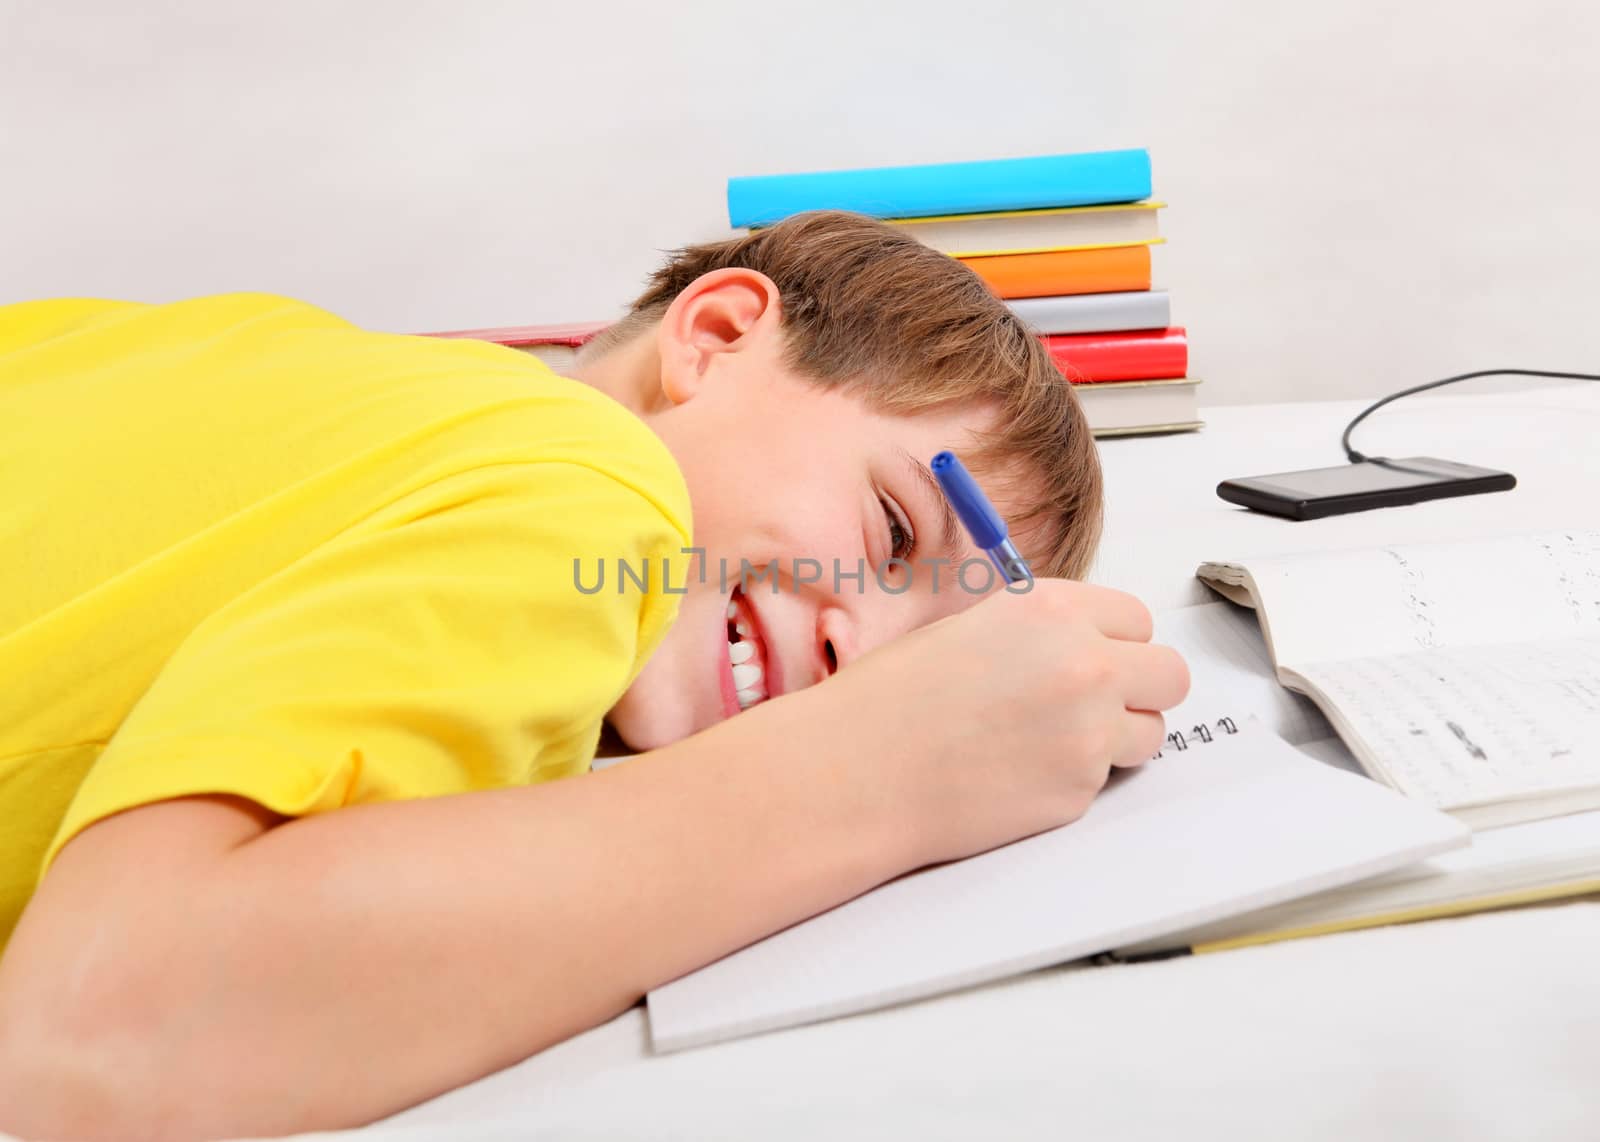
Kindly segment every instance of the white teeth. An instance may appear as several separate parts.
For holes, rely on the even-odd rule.
[[[733,632],[729,637],[728,652],[737,703],[741,711],[746,710],[768,698],[763,681],[763,671],[750,624],[742,617],[740,607],[730,598],[725,614]]]

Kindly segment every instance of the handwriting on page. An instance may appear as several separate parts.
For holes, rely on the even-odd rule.
[[[1600,632],[1600,533],[1579,530],[1451,543],[1416,544],[1251,560],[1248,566],[1272,632],[1278,665],[1299,670],[1304,664],[1447,647],[1572,637]]]
[[[1578,627],[1600,624],[1600,535],[1592,532],[1571,532],[1539,537],[1539,548],[1554,572],[1560,598]]]
[[[1580,636],[1600,630],[1600,532],[1572,531],[1478,541],[1474,543],[1397,546],[1382,549],[1400,570],[1400,590],[1411,619],[1410,629],[1418,647],[1479,645]]]
[[[1600,784],[1600,635],[1540,642],[1443,648],[1409,654],[1321,663],[1299,671],[1339,712],[1398,789],[1440,808],[1453,808]]]
[[[1400,593],[1410,620],[1410,628],[1418,646],[1427,649],[1439,645],[1438,627],[1429,602],[1423,573],[1416,560],[1408,557],[1404,551],[1393,548],[1382,548],[1382,554],[1394,562],[1400,577]]]

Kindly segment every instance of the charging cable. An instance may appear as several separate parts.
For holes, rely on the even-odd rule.
[[[1400,398],[1454,383],[1483,377],[1509,375],[1533,377],[1600,381],[1600,375],[1571,372],[1516,369],[1491,369],[1454,376],[1420,385],[1390,394],[1370,405],[1349,422],[1342,434],[1341,445],[1350,463],[1359,463],[1373,458],[1368,457],[1352,448],[1350,442],[1352,430],[1364,419],[1381,407]]]

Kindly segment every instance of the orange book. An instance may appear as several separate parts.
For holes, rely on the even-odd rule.
[[[960,258],[1002,298],[1016,298],[1149,290],[1151,286],[1151,258],[1149,245],[1128,245],[1007,255]]]

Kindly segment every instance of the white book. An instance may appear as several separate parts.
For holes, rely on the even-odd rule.
[[[1118,775],[1080,821],[966,860],[926,869],[897,880],[649,993],[652,1046],[667,1051],[877,1008],[1107,951],[1388,871],[1467,842],[1465,828],[1368,780],[1307,759],[1259,724],[1218,721],[1209,731],[1210,745]]]
[[[1170,297],[1166,290],[1150,290],[1009,299],[1005,304],[1035,332],[1041,334],[1066,334],[1167,328],[1172,325]]]

